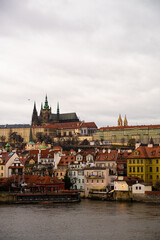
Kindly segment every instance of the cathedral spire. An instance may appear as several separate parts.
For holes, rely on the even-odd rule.
[[[34,101],[34,106],[32,116],[32,120],[31,124],[32,126],[36,126],[39,125],[39,121],[36,107],[36,103]]]
[[[30,129],[29,142],[33,142],[33,141],[32,128],[30,128]]]
[[[118,122],[118,126],[122,126],[123,124],[121,116],[121,114],[119,114]]]
[[[57,118],[59,121],[59,111],[60,113],[59,108],[59,101],[57,104]]]
[[[124,126],[128,126],[128,122],[125,114],[124,122]]]
[[[46,93],[45,102],[44,109],[49,109],[48,101],[47,96],[47,95]]]
[[[59,101],[57,104],[57,115],[59,115]]]

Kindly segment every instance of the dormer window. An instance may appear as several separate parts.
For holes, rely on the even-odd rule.
[[[135,151],[134,154],[134,156],[138,156],[139,155],[139,151]]]

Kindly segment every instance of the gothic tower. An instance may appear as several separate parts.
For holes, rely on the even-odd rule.
[[[59,106],[59,101],[57,104],[57,119],[59,122],[59,113],[60,115]]]
[[[36,104],[34,101],[34,106],[32,116],[32,120],[31,125],[34,126],[38,126],[39,125],[39,121],[37,112],[36,108]]]
[[[123,126],[123,124],[122,119],[120,113],[119,115],[118,122],[118,126]]]
[[[124,126],[128,126],[128,122],[125,114],[124,122]]]
[[[45,98],[45,103],[44,108],[42,104],[41,106],[40,117],[40,125],[42,125],[48,123],[49,123],[49,121],[51,113],[51,109],[48,104],[47,94]]]

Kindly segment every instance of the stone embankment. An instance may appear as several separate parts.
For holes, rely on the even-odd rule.
[[[147,191],[144,193],[134,193],[134,194],[130,191],[115,191],[113,195],[113,199],[117,201],[132,201],[154,203],[160,203],[160,191]]]
[[[159,203],[160,203],[160,191],[148,191],[143,194],[133,194],[133,201],[144,202]]]

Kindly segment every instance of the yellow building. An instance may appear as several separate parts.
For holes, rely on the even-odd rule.
[[[127,176],[136,176],[144,180],[145,182],[152,183],[153,186],[156,186],[157,182],[159,182],[160,180],[160,146],[154,146],[150,144],[151,145],[145,146],[141,146],[136,149],[135,150],[134,152],[130,154],[127,160]]]
[[[3,161],[0,157],[0,178],[6,177],[5,176],[5,164],[3,164]]]
[[[37,141],[37,134],[40,133],[43,135],[47,135],[48,136],[56,142],[66,140],[64,141],[71,140],[77,141],[82,141],[85,139],[90,140],[91,142],[93,133],[95,133],[97,128],[96,124],[93,122],[86,122],[88,123],[82,122],[70,122],[66,123],[57,123],[50,125],[36,126],[32,126],[32,131],[33,141]],[[0,141],[9,142],[10,142],[10,134],[15,133],[23,138],[23,143],[28,143],[30,140],[30,130],[31,126],[28,124],[17,124],[13,125],[0,125]]]
[[[0,138],[4,137],[4,141],[7,142],[9,141],[9,136],[13,133],[15,132],[16,134],[21,136],[24,140],[24,142],[28,142],[29,140],[30,129],[30,125],[28,124],[18,124],[10,125],[6,124],[8,125],[0,125]],[[2,142],[2,139],[1,140]]]

